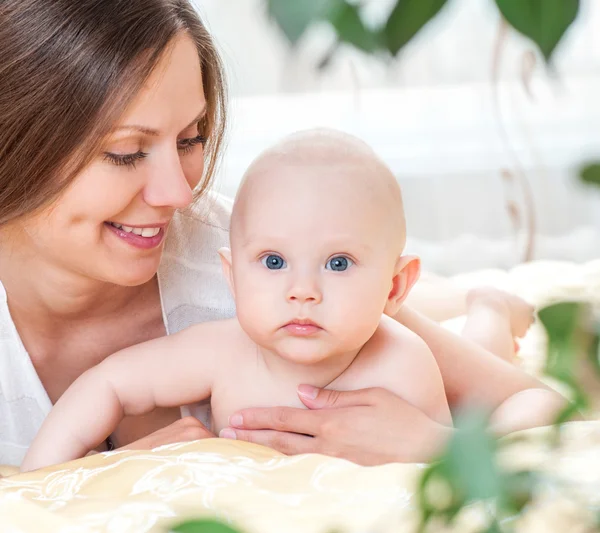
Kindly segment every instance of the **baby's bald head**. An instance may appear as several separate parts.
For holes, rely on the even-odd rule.
[[[370,230],[386,237],[386,241],[395,254],[401,255],[405,242],[405,219],[401,193],[398,183],[389,169],[366,143],[351,135],[333,130],[317,129],[299,132],[289,136],[265,151],[253,162],[246,172],[236,198],[231,224],[231,236],[232,246],[247,230],[251,217],[268,216],[270,210],[276,211],[302,213],[305,219],[321,215],[326,219],[327,214],[350,217],[369,226]]]

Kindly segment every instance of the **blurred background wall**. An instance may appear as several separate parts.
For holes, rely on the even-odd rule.
[[[447,275],[479,268],[510,268],[526,258],[584,260],[600,257],[600,192],[581,185],[575,177],[581,163],[600,156],[600,1],[583,0],[578,18],[568,32],[555,55],[555,71],[548,70],[532,44],[511,31],[502,40],[500,61],[495,68],[497,82],[493,82],[494,51],[499,39],[500,16],[491,0],[451,0],[441,13],[392,61],[369,56],[344,45],[324,69],[317,66],[334,41],[333,31],[325,24],[313,26],[293,50],[268,15],[264,0],[195,0],[198,9],[215,37],[226,64],[232,96],[228,147],[216,186],[225,194],[234,195],[245,168],[261,149],[287,133],[306,127],[327,126],[342,129],[365,139],[391,167],[403,187],[409,231],[409,251],[421,254],[425,268]],[[389,0],[365,0],[365,13],[374,23],[390,10]]]

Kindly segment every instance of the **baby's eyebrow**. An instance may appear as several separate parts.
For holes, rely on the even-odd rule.
[[[323,243],[316,242],[315,246],[323,244],[323,248],[327,248],[329,254],[342,254],[347,253],[352,255],[361,254],[370,254],[373,250],[373,246],[367,243],[358,243],[350,237],[344,238],[336,238]],[[258,247],[262,249],[269,249],[274,252],[290,246],[290,241],[289,237],[263,234],[252,234],[244,236],[240,243],[243,248],[247,248]]]
[[[241,241],[241,246],[245,248],[246,248],[253,245],[258,242],[260,243],[265,241],[270,242],[274,241],[273,240],[273,239],[265,236],[249,235],[244,235],[244,236]]]
[[[350,235],[348,236],[342,235],[327,240],[326,246],[332,249],[337,249],[340,253],[345,251],[349,253],[353,251],[357,250],[365,252],[370,252],[374,249],[370,243],[362,242],[358,242],[354,237]]]

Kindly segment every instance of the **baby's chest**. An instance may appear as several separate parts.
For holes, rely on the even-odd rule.
[[[275,380],[270,381],[261,379],[248,380],[250,379],[236,380],[232,379],[229,383],[216,385],[213,390],[211,398],[211,420],[213,432],[217,433],[229,425],[228,421],[230,416],[240,410],[250,408],[285,406],[304,408],[297,395],[295,386],[285,386]]]

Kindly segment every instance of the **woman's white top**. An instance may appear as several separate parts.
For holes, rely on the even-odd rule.
[[[158,275],[164,322],[168,335],[177,332],[195,323],[232,317],[235,313],[234,304],[223,276],[217,250],[224,246],[229,246],[229,221],[232,205],[230,200],[218,195],[209,195],[194,207],[176,214],[170,226]],[[22,343],[8,309],[6,291],[0,282],[0,464],[20,465],[26,451],[52,406],[51,402],[34,368],[28,353]],[[205,421],[208,417],[206,409],[195,408],[192,413]]]

